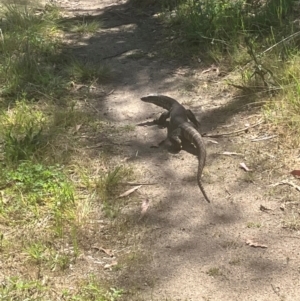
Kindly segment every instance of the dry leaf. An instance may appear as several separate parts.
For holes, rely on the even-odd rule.
[[[294,176],[299,176],[300,178],[300,170],[294,170],[290,173]]]
[[[74,91],[78,91],[80,89],[84,87],[88,87],[86,85],[80,84],[76,84],[72,82],[71,85],[72,86]]]
[[[149,199],[144,199],[141,206],[141,214],[144,215],[149,207],[150,203]]]
[[[137,185],[139,186],[136,186],[128,190],[120,195],[119,194],[119,198],[125,197],[129,195],[141,187],[143,186],[141,185]]]
[[[82,125],[80,124],[79,124],[75,126],[75,132],[78,132]]]
[[[263,248],[267,248],[267,246],[262,244],[260,244],[256,242],[254,242],[250,239],[249,238],[246,242],[246,244],[252,247],[258,248],[256,247]]]
[[[266,212],[271,210],[273,209],[268,208],[263,205],[260,205],[260,210],[264,212]]]
[[[113,94],[115,90],[116,89],[112,89],[111,91],[106,94],[107,95]]]
[[[209,68],[203,71],[202,72],[201,74],[204,74],[209,72],[213,69],[211,68]]]
[[[252,171],[252,170],[248,168],[244,162],[242,162],[241,164],[240,162],[240,167],[246,171]]]
[[[112,267],[117,265],[118,264],[117,261],[113,261],[112,263],[108,264],[107,263],[104,267],[104,269],[110,269]]]

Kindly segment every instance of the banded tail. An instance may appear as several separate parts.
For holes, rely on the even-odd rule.
[[[178,126],[182,129],[182,133],[184,137],[185,138],[196,146],[198,151],[198,168],[197,179],[198,185],[205,199],[210,204],[210,200],[207,195],[202,184],[201,179],[202,173],[205,165],[206,159],[206,148],[202,137],[198,131],[197,131],[190,123],[186,122]]]

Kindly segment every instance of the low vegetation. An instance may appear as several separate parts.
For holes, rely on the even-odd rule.
[[[242,94],[247,94],[250,101],[263,98],[265,103],[264,110],[267,120],[288,131],[293,138],[288,141],[294,143],[299,141],[299,111],[300,107],[299,94],[299,41],[300,35],[298,17],[299,8],[295,2],[290,0],[247,1],[243,0],[233,1],[229,0],[197,1],[184,0],[180,1],[165,1],[162,18],[168,26],[168,31],[172,37],[172,50],[171,55],[187,55],[207,61],[213,61],[224,70],[228,83],[241,90]]]
[[[110,287],[110,284],[92,274],[84,275],[75,272],[76,290],[65,282],[65,273],[78,262],[85,246],[81,241],[91,229],[90,220],[95,214],[95,208],[99,207],[103,209],[100,216],[107,217],[111,220],[118,216],[122,202],[114,201],[120,192],[120,182],[132,177],[132,170],[126,166],[111,163],[109,157],[102,151],[93,161],[92,168],[85,168],[90,162],[85,159],[86,143],[78,134],[83,129],[87,136],[92,135],[106,127],[105,122],[95,118],[87,108],[82,106],[80,100],[89,98],[90,88],[93,83],[110,79],[110,69],[106,66],[95,67],[89,62],[79,62],[69,53],[64,50],[62,37],[65,30],[79,35],[94,32],[101,26],[99,22],[86,20],[70,22],[65,25],[61,12],[57,7],[48,5],[44,9],[14,4],[0,5],[0,177],[0,245],[1,267],[4,274],[0,274],[0,300],[84,300],[115,301],[122,295],[122,290]],[[74,89],[78,86],[88,87],[82,94],[74,95]],[[61,284],[58,288],[51,279],[60,279]]]

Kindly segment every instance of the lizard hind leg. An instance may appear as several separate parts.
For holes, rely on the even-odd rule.
[[[200,129],[200,123],[197,119],[193,112],[191,110],[187,109],[186,112],[188,118],[192,123],[197,130],[199,131]]]

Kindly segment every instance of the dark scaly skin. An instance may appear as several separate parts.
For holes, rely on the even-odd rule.
[[[148,95],[150,96],[142,97],[141,99],[142,101],[152,103],[163,108],[167,110],[167,112],[163,113],[158,120],[157,123],[161,125],[165,123],[166,119],[170,117],[170,112],[171,108],[178,107],[183,107],[179,102],[172,98],[167,96],[161,95]],[[200,127],[201,126],[199,122],[192,111],[188,109],[187,111],[185,108],[185,112],[187,117],[193,124],[198,131]]]
[[[145,102],[152,103],[164,108],[169,111],[163,113],[159,118],[158,123],[164,123],[168,117],[170,121],[168,129],[168,137],[173,144],[178,148],[181,149],[182,145],[182,138],[186,139],[197,147],[198,155],[198,168],[197,179],[198,185],[206,201],[210,204],[210,201],[205,191],[201,181],[201,178],[206,159],[206,148],[203,140],[201,135],[198,131],[199,123],[194,115],[191,111],[186,109],[174,99],[163,95],[149,95],[151,96],[142,97],[141,100]],[[188,122],[188,118],[192,121],[195,126]]]
[[[198,131],[187,122],[186,122],[178,126],[182,129],[182,133],[185,138],[196,146],[198,151],[198,168],[197,179],[198,185],[204,197],[209,204],[210,200],[207,195],[202,184],[201,179],[202,174],[204,166],[205,166],[206,158],[206,148],[202,137]]]

